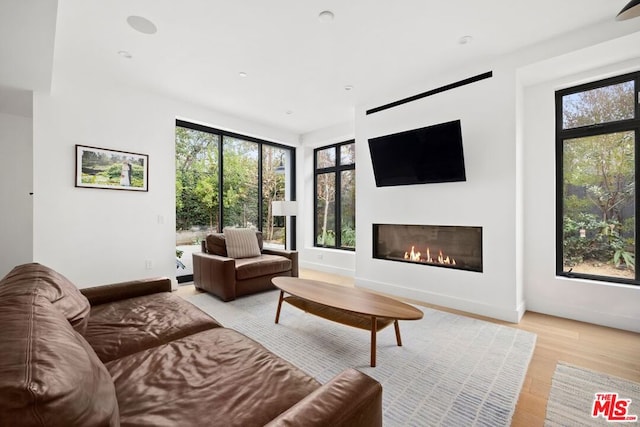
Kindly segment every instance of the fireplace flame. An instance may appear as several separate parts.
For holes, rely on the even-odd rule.
[[[416,262],[420,262],[441,264],[456,265],[456,261],[453,257],[445,256],[440,249],[436,258],[432,258],[430,248],[426,247],[426,255],[423,259],[421,252],[416,252],[415,247],[416,246],[412,246],[410,252],[405,252],[404,259]]]

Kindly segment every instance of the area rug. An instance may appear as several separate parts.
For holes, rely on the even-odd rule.
[[[640,384],[630,381],[569,364],[565,362],[559,362],[552,379],[552,384],[546,412],[545,426],[595,426],[617,425],[640,425]],[[596,417],[592,417],[596,398],[600,401],[596,408]],[[621,400],[630,400],[627,404],[620,404]]]
[[[377,367],[370,368],[370,332],[335,323],[304,312],[288,304],[283,304],[279,325],[274,323],[279,291],[270,291],[225,303],[206,293],[185,297],[227,327],[232,328],[254,339],[270,350],[297,366],[324,384],[347,367],[353,367],[378,380],[383,385],[383,413],[385,426],[506,426],[510,424],[536,341],[535,334],[509,327],[422,307],[424,318],[418,321],[400,321],[403,347],[397,346],[393,326],[378,332],[377,343]]]

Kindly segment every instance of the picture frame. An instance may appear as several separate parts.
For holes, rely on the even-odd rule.
[[[139,191],[148,192],[148,155],[123,151],[88,146],[76,145],[76,167],[75,186],[83,188],[94,188],[116,190]]]

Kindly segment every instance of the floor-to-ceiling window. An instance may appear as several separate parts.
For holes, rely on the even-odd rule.
[[[285,242],[286,236],[286,228],[287,218],[280,216],[276,216],[272,210],[272,202],[277,201],[292,200],[287,197],[286,183],[292,180],[292,176],[293,170],[285,165],[291,165],[293,152],[291,149],[279,147],[271,145],[262,145],[262,199],[262,230],[265,241]]]
[[[223,200],[222,207],[223,227],[259,228],[259,210],[260,206],[259,199],[259,155],[260,147],[259,143],[229,136],[222,136],[222,188]]]
[[[320,148],[314,150],[315,203],[315,218],[314,222],[315,246],[351,250],[355,250],[355,141],[349,141]]]
[[[557,184],[557,275],[605,281],[636,284],[640,283],[635,267],[636,237],[639,231],[636,216],[639,206],[635,191],[638,181],[638,147],[640,132],[640,107],[638,97],[640,89],[640,73],[636,72],[561,90],[556,92]]]
[[[287,228],[292,223],[284,218],[273,215],[271,208],[273,201],[294,200],[295,188],[294,176],[295,168],[295,148],[260,140],[178,120],[176,124],[176,217],[177,275],[179,281],[191,280],[191,252],[200,251],[200,243],[208,233],[221,231],[225,227],[247,227],[262,231],[265,246],[284,248]]]

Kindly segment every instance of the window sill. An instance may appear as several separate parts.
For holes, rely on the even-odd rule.
[[[640,289],[640,286],[632,281],[625,282],[619,281],[614,281],[606,280],[599,276],[592,276],[572,274],[556,274],[556,279],[564,281],[574,282],[579,282],[583,284],[592,284],[600,286],[608,286],[612,287],[625,288]]]

